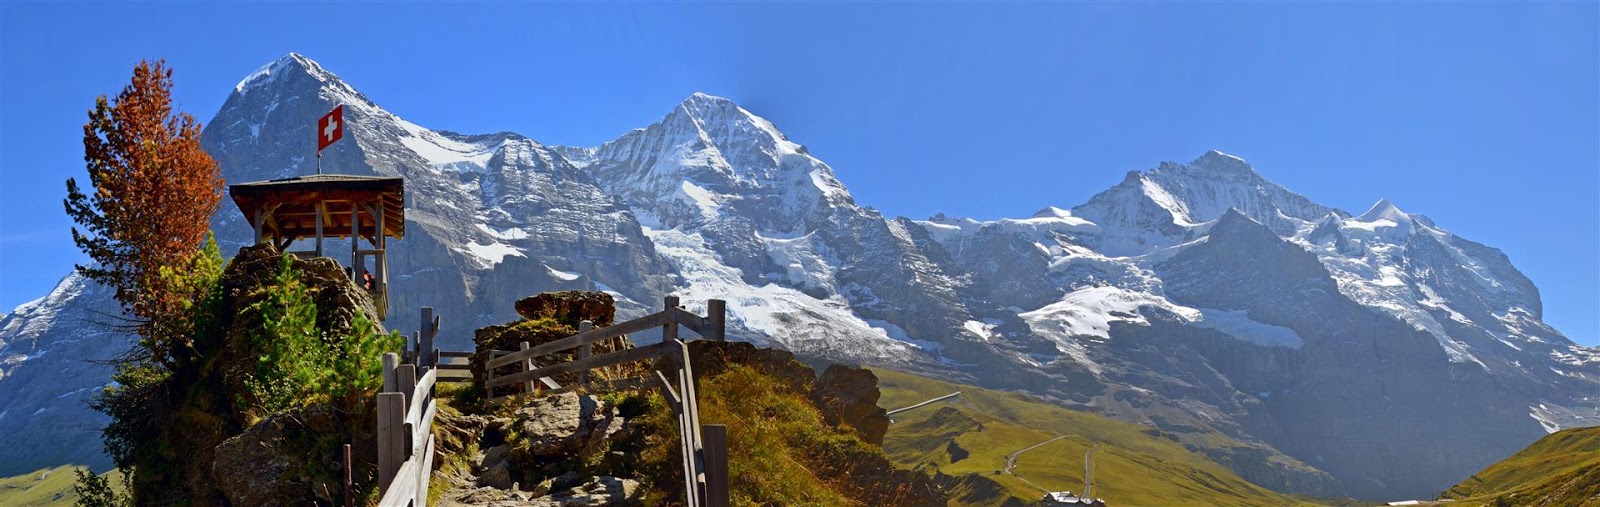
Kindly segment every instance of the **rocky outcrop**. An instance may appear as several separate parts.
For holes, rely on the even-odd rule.
[[[615,319],[616,310],[613,298],[605,292],[563,291],[522,298],[515,305],[523,320],[500,325],[493,325],[478,329],[474,335],[475,353],[470,360],[474,378],[480,383],[487,378],[487,363],[493,351],[516,351],[524,341],[532,347],[577,334],[580,322],[588,320],[598,328],[609,326]],[[599,354],[632,348],[632,343],[623,335],[592,344],[592,353]],[[642,372],[641,369],[622,366],[595,369],[594,378],[621,378],[629,372]],[[575,350],[549,355],[536,362],[536,367],[570,360],[577,354]],[[557,375],[553,380],[563,385],[576,381],[577,373]],[[495,371],[499,375],[521,371],[520,366],[510,365]],[[491,394],[521,392],[522,388],[518,386],[506,386]]]
[[[615,465],[615,448],[642,448],[644,435],[636,419],[644,414],[635,408],[623,407],[594,396],[567,392],[533,399],[505,415],[462,415],[451,410],[441,412],[434,431],[440,443],[440,463],[465,459],[466,467],[454,468],[442,465],[438,473],[454,487],[444,492],[440,506],[508,506],[627,505],[637,503],[642,492],[638,477],[617,477],[618,472],[634,472]]]
[[[351,437],[353,460],[359,469],[352,475],[360,479],[375,474],[376,450],[370,430],[374,425],[370,419],[358,419],[323,406],[276,413],[216,446],[212,470],[217,486],[232,507],[267,507],[285,505],[301,505],[312,502],[330,506],[342,498],[341,485],[324,472],[342,470],[342,452],[319,447],[317,436],[343,434],[356,427],[357,434]]]
[[[827,423],[833,425],[845,425],[855,430],[864,441],[881,446],[890,422],[885,409],[877,405],[880,395],[877,376],[869,370],[834,364],[828,366],[815,383],[811,396],[813,403],[817,405]]]

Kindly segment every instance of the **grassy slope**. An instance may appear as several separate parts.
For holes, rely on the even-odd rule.
[[[1600,507],[1600,426],[1565,430],[1548,435],[1508,458],[1488,467],[1445,492],[1443,497],[1461,499],[1456,505],[1495,505],[1498,500],[1504,505],[1573,506]]]
[[[50,469],[43,469],[14,477],[0,478],[0,506],[15,507],[72,506],[77,498],[73,488],[76,482],[75,469],[77,465],[65,465]],[[120,473],[114,470],[106,473],[112,475],[111,482],[114,487],[121,487]]]
[[[1012,497],[1028,503],[1042,497],[1042,491],[1013,476],[996,473],[1004,467],[1005,455],[1059,435],[1072,435],[1021,454],[1015,473],[1046,488],[1079,492],[1083,484],[1083,457],[1088,445],[1097,441],[1095,495],[1118,507],[1200,505],[1275,506],[1308,504],[1247,482],[1229,470],[1161,436],[1156,430],[1087,413],[1069,410],[1027,396],[953,384],[889,370],[875,369],[883,395],[879,405],[892,408],[906,406],[958,390],[964,393],[957,398],[895,415],[885,442],[885,450],[896,463],[906,467],[928,464],[948,475],[977,474],[1001,484],[1006,490],[971,496],[963,505],[1000,505]],[[952,463],[951,442],[970,455]]]

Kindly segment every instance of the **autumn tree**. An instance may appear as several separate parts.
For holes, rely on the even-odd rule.
[[[192,115],[175,111],[172,101],[172,73],[163,60],[140,62],[134,69],[131,83],[112,99],[100,95],[83,128],[84,158],[93,192],[85,194],[74,179],[67,179],[66,211],[79,226],[72,229],[73,241],[94,263],[75,267],[83,276],[114,288],[116,299],[135,322],[149,355],[147,359],[170,366],[186,356],[188,334],[179,318],[196,298],[198,287],[172,272],[191,265],[209,231],[209,217],[220,208],[222,183],[217,164],[200,146],[201,125]]]

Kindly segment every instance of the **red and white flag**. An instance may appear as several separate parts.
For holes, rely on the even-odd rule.
[[[326,115],[319,120],[317,131],[318,139],[318,153],[320,158],[320,152],[341,138],[344,126],[343,117],[343,106],[339,105]]]

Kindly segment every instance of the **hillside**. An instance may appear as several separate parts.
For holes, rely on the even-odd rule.
[[[1550,434],[1504,460],[1490,466],[1444,492],[1442,497],[1461,500],[1455,505],[1600,507],[1600,426],[1565,430]]]
[[[0,506],[15,507],[65,507],[73,505],[78,497],[74,489],[76,478],[74,471],[77,465],[64,465],[49,469],[43,469],[17,476],[0,478]],[[110,482],[114,486],[121,486],[120,472],[113,470],[106,474],[114,476]]]
[[[1083,457],[1088,445],[1101,444],[1095,455],[1095,495],[1116,506],[1146,506],[1211,505],[1264,506],[1305,505],[1300,501],[1249,483],[1226,468],[1182,447],[1158,430],[1058,407],[1023,394],[1001,392],[950,383],[885,369],[874,369],[882,395],[880,406],[898,408],[961,390],[956,398],[894,415],[885,440],[885,450],[893,461],[904,467],[930,466],[953,478],[953,505],[1010,505],[1035,501],[1044,493],[1026,481],[1054,490],[1081,492],[1083,484]],[[1008,454],[1059,436],[1066,436],[1018,456],[1014,476],[1001,473]]]

